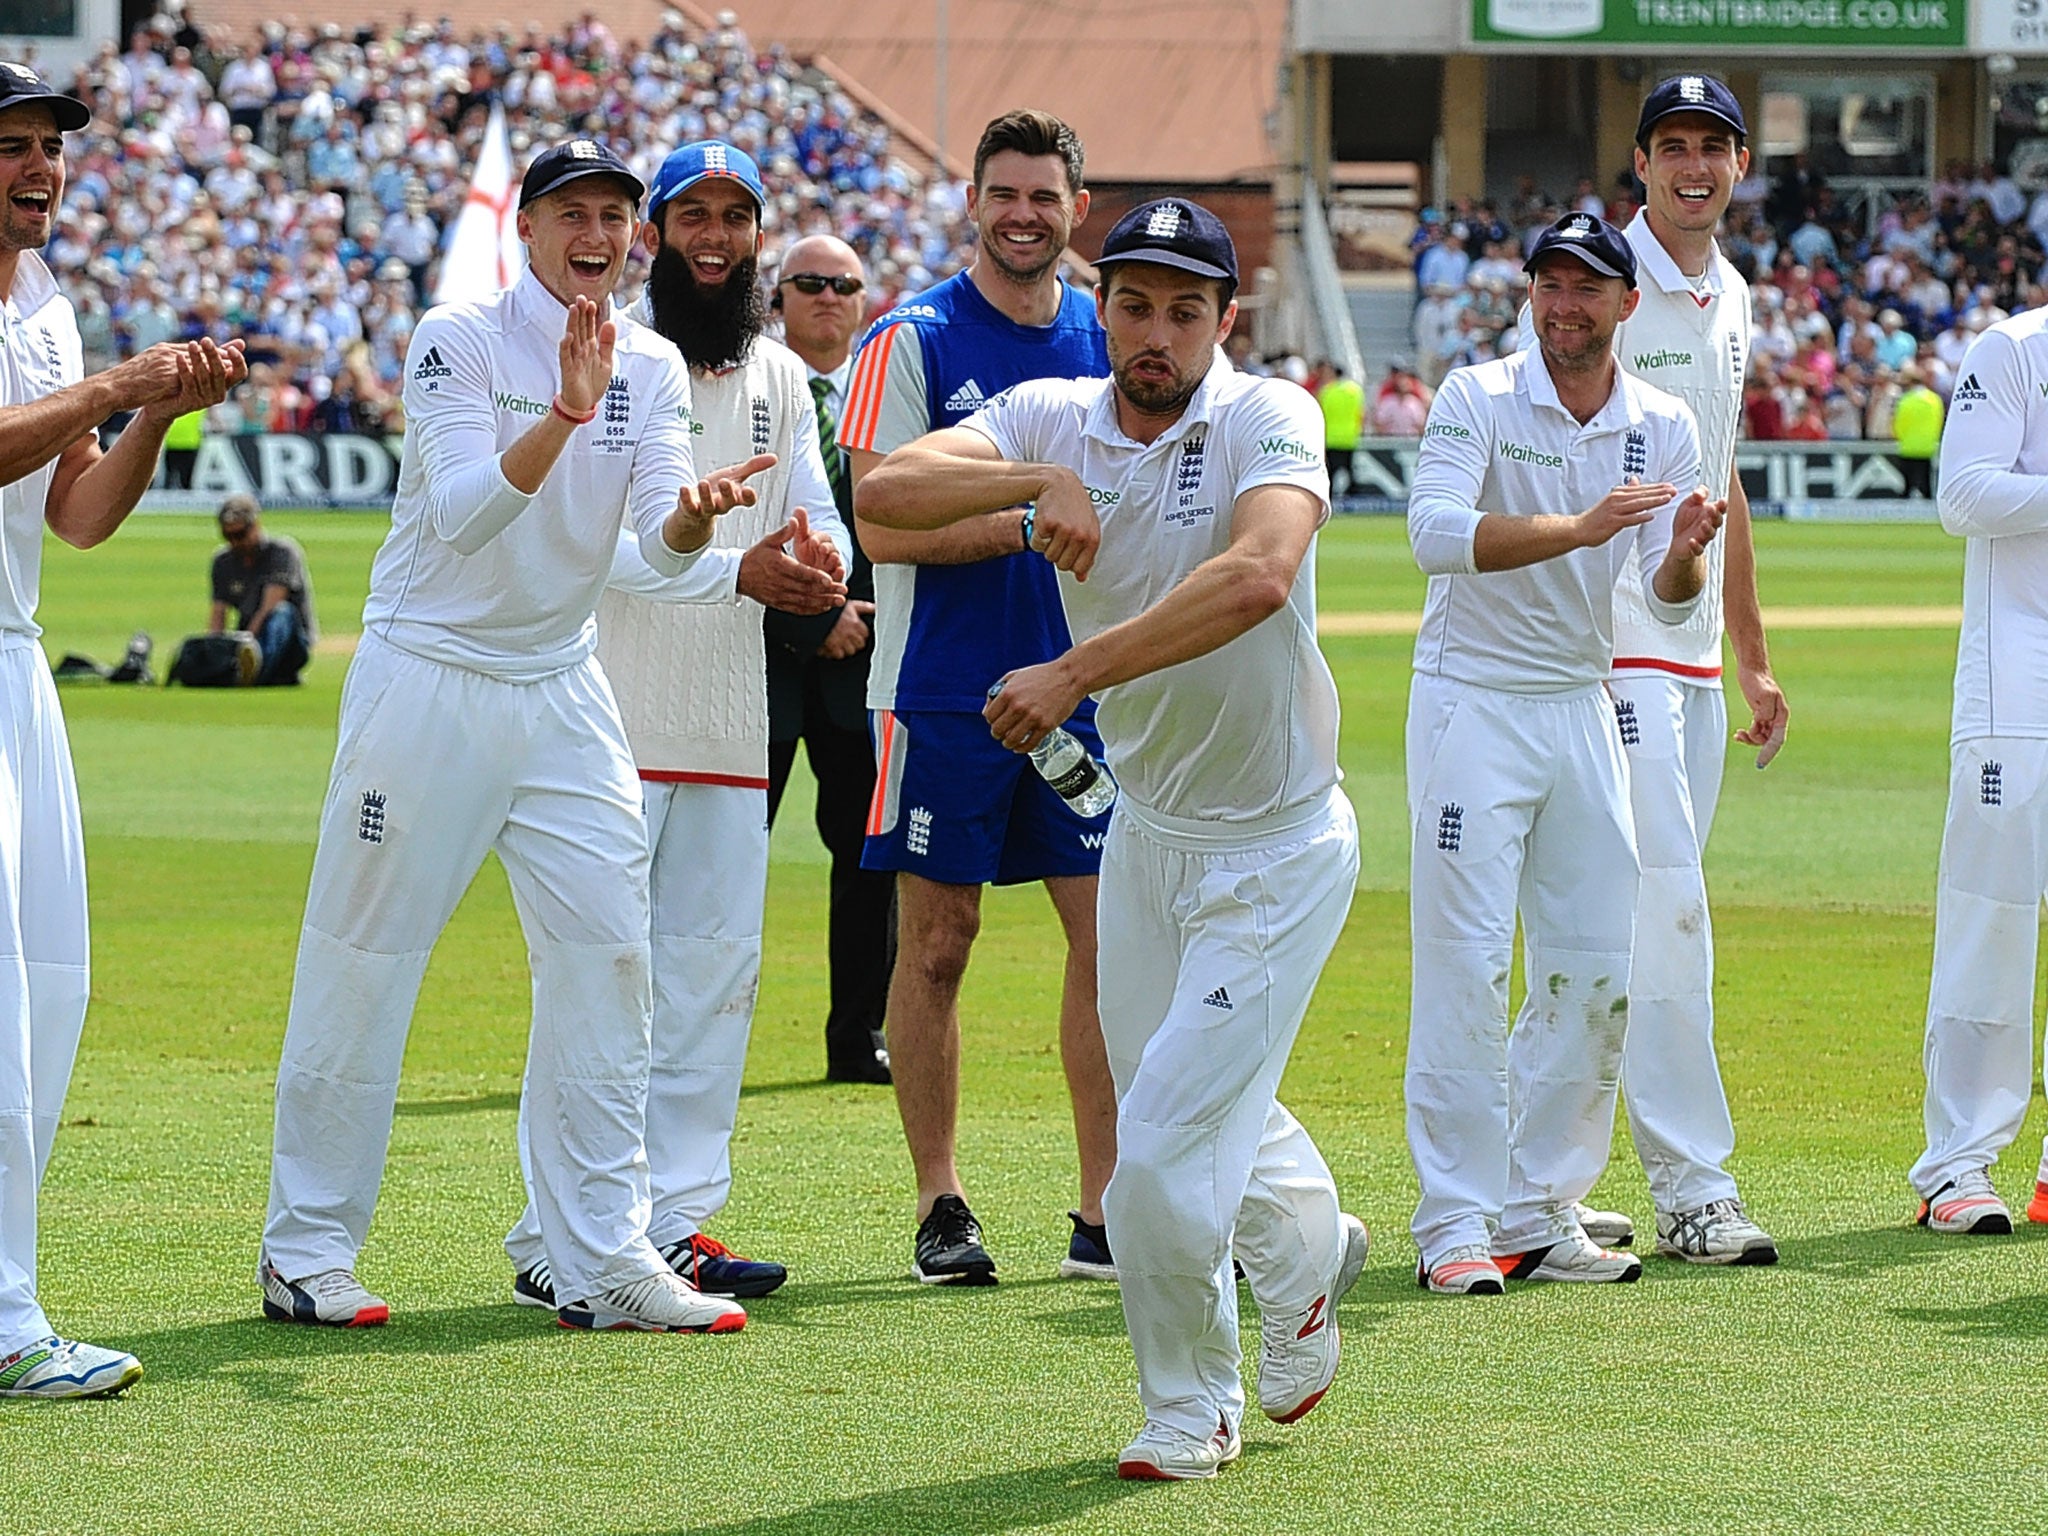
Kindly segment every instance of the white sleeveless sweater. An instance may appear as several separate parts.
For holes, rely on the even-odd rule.
[[[761,606],[745,597],[718,604],[660,602],[608,588],[598,607],[598,655],[615,691],[639,772],[644,779],[766,787],[768,782],[766,685]],[[700,476],[766,451],[777,455],[777,465],[750,482],[759,494],[755,505],[730,511],[717,521],[711,547],[747,549],[785,520],[796,430],[815,432],[815,408],[801,361],[785,347],[765,337],[757,340],[747,363],[719,375],[692,368],[695,465]]]

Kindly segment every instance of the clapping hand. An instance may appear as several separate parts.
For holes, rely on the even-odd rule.
[[[602,316],[601,307],[587,297],[577,296],[569,305],[567,323],[559,351],[561,376],[560,397],[564,409],[578,417],[593,415],[612,381],[617,327],[615,322]]]

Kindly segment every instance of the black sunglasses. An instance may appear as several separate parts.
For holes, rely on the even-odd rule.
[[[808,295],[818,295],[828,286],[839,296],[848,297],[863,292],[865,284],[860,278],[851,276],[838,276],[828,277],[820,274],[804,273],[781,278],[781,284],[792,284],[801,292]]]

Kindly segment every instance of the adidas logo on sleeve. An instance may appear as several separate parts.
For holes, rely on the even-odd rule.
[[[1235,1006],[1224,987],[1219,986],[1201,1000],[1203,1005],[1226,1011],[1233,1011]]]
[[[436,345],[430,345],[414,371],[413,376],[415,381],[430,379],[452,377],[452,371],[444,362]]]
[[[985,402],[985,395],[976,381],[970,377],[943,402],[946,412],[967,415],[981,409]]]

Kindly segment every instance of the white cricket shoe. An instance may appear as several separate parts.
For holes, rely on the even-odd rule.
[[[286,1279],[266,1257],[260,1262],[257,1279],[263,1288],[263,1312],[273,1320],[316,1325],[352,1327],[384,1325],[389,1319],[388,1304],[365,1288],[349,1268],[333,1268],[295,1281]]]
[[[104,1398],[120,1393],[141,1379],[144,1369],[134,1355],[52,1335],[0,1359],[0,1397],[32,1397],[52,1399]]]
[[[1304,1309],[1262,1314],[1258,1392],[1262,1411],[1275,1423],[1290,1424],[1307,1415],[1320,1402],[1334,1380],[1340,1357],[1340,1339],[1336,1313],[1338,1301],[1354,1286],[1364,1266],[1369,1248],[1369,1233],[1360,1219],[1345,1212],[1341,1217],[1344,1241],[1339,1270],[1330,1289]]]
[[[720,1334],[741,1331],[748,1317],[743,1308],[726,1298],[703,1294],[669,1270],[612,1289],[595,1298],[563,1304],[557,1314],[559,1324],[565,1328]]]
[[[1748,1217],[1740,1200],[1728,1197],[1688,1211],[1657,1213],[1658,1254],[1699,1264],[1750,1266],[1775,1265],[1779,1255],[1773,1238]]]
[[[1214,1478],[1220,1467],[1238,1459],[1241,1452],[1241,1437],[1238,1427],[1219,1417],[1218,1429],[1206,1439],[1149,1420],[1137,1438],[1120,1453],[1117,1470],[1121,1479],[1165,1481]]]
[[[1600,1210],[1579,1201],[1572,1206],[1572,1212],[1587,1236],[1602,1247],[1615,1248],[1632,1247],[1635,1237],[1635,1225],[1632,1218],[1625,1213]]]
[[[1640,1259],[1631,1254],[1604,1249],[1582,1233],[1518,1254],[1498,1256],[1496,1260],[1506,1278],[1589,1283],[1633,1283],[1640,1278],[1642,1267]]]
[[[1502,1295],[1505,1289],[1502,1268],[1497,1264],[1488,1247],[1482,1244],[1466,1244],[1450,1250],[1432,1266],[1423,1261],[1418,1261],[1417,1286],[1439,1295]]]
[[[1935,1232],[1944,1234],[2005,1235],[2013,1231],[2010,1211],[1993,1188],[1986,1169],[1980,1168],[1964,1173],[1921,1202],[1916,1221]]]

